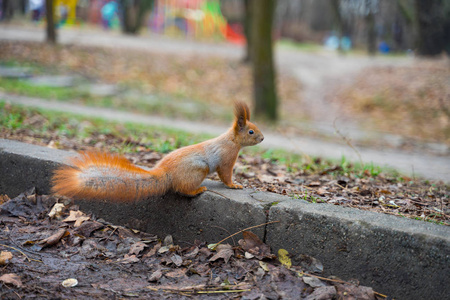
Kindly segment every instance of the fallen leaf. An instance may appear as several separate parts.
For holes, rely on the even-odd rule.
[[[216,249],[217,253],[212,257],[208,260],[211,261],[215,261],[220,258],[223,258],[226,264],[229,261],[230,257],[234,255],[234,252],[230,244],[221,244],[216,247]]]
[[[156,270],[158,271],[153,272],[150,276],[148,280],[151,282],[155,282],[159,280],[162,276],[162,274],[161,270]]]
[[[325,283],[324,283],[319,279],[315,277],[305,276],[304,275],[303,280],[304,282],[310,286],[314,288],[325,286]]]
[[[301,254],[298,257],[300,261],[299,265],[305,270],[316,273],[321,273],[323,270],[323,265],[320,261],[315,258],[308,255]]]
[[[173,247],[173,239],[172,235],[168,235],[164,238],[163,245],[168,247],[170,247],[168,248]]]
[[[61,216],[64,207],[65,207],[63,203],[55,203],[51,210],[48,214],[49,217],[52,218],[56,218]]]
[[[194,249],[183,256],[188,259],[192,259],[196,257],[199,252],[199,248],[198,247],[194,247]]]
[[[162,246],[164,247],[160,247],[157,252],[158,254],[162,254],[168,252],[170,250],[170,246]]]
[[[74,231],[75,234],[78,234],[84,237],[90,237],[92,233],[93,232],[99,229],[104,227],[105,226],[101,223],[96,221],[87,221],[89,222],[84,222],[77,228]]]
[[[159,254],[159,250],[161,247],[161,243],[156,243],[158,244],[155,244],[153,248],[147,253],[143,256],[143,258],[147,258],[153,256],[158,252]]]
[[[276,257],[271,253],[270,248],[270,247],[262,242],[257,235],[249,231],[244,231],[243,234],[244,239],[239,240],[238,242],[239,244],[244,250],[245,251],[254,256],[261,261],[263,258],[267,258],[272,259]]]
[[[335,299],[336,297],[337,292],[335,287],[333,286],[324,286],[314,289],[314,290],[312,294],[308,295],[305,299],[306,300],[322,300]]]
[[[139,253],[143,251],[146,246],[146,244],[140,241],[131,245],[130,249],[128,253],[130,255],[135,254],[133,255],[138,255]]]
[[[1,276],[0,277],[0,281],[4,282],[6,284],[11,284],[16,286],[17,287],[22,287],[23,285],[20,278],[17,274],[9,273]]]
[[[183,261],[183,259],[181,258],[182,257],[176,254],[175,254],[171,256],[171,260],[175,265],[179,267],[180,266],[182,265]]]
[[[276,178],[277,177],[275,177],[268,175],[262,174],[257,176],[258,180],[262,183],[276,183],[278,182]]]
[[[284,249],[279,249],[278,252],[278,258],[279,262],[287,268],[291,268],[292,264],[291,260],[289,257],[289,253]]]
[[[267,272],[269,271],[269,269],[267,263],[263,262],[264,261],[259,261],[259,264],[262,269]]]
[[[63,238],[71,234],[64,228],[61,228],[54,234],[49,237],[38,242],[39,244],[43,244],[42,248],[49,246],[55,245],[57,243]]]
[[[178,268],[163,275],[169,278],[177,278],[184,277],[187,271],[187,269],[185,268]]]
[[[69,287],[76,287],[74,286],[78,285],[78,280],[74,278],[69,278],[65,280],[61,283],[64,287],[68,288]]]
[[[124,258],[123,259],[119,259],[118,261],[123,264],[127,264],[139,262],[140,261],[139,258],[136,257],[136,255],[131,255],[125,254]]]
[[[9,262],[13,257],[12,253],[8,251],[1,251],[0,254],[0,265],[5,265],[9,263]]]
[[[208,276],[211,270],[211,269],[208,263],[203,263],[205,264],[198,264],[194,266],[189,269],[192,273],[197,274],[204,277],[204,276]]]
[[[375,300],[376,298],[373,289],[369,287],[364,286],[360,286],[345,284],[338,284],[337,286],[336,284],[337,294],[339,299],[360,300]]]
[[[82,212],[80,211],[75,211],[71,210],[69,213],[69,216],[62,221],[65,222],[75,222],[74,227],[78,227],[85,221],[89,220],[91,218],[87,216]]]

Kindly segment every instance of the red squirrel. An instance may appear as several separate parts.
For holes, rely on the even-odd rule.
[[[235,121],[229,130],[216,138],[178,149],[170,153],[157,163],[155,167],[149,170],[145,170],[130,163],[126,158],[99,152],[85,152],[71,161],[73,166],[65,165],[56,170],[52,178],[53,192],[57,194],[77,199],[105,199],[115,201],[132,201],[165,194],[170,191],[189,196],[195,196],[207,191],[206,187],[200,186],[207,175],[216,171],[224,184],[228,187],[234,189],[242,189],[241,185],[232,183],[232,172],[240,150],[242,147],[255,145],[263,141],[264,137],[256,125],[250,122],[250,112],[248,106],[241,102],[235,102]]]

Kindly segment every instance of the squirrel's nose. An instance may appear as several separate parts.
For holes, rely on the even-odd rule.
[[[264,139],[264,137],[261,137],[260,140],[261,143]]]

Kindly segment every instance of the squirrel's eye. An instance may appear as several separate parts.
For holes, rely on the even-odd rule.
[[[253,130],[249,130],[249,134],[254,134],[254,131]]]

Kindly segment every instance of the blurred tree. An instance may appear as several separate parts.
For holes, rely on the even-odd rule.
[[[250,8],[252,13],[250,34],[251,54],[251,58],[253,74],[254,96],[254,100],[255,114],[257,118],[264,118],[275,121],[278,116],[277,112],[278,106],[278,102],[276,93],[275,76],[273,57],[272,27],[275,8],[275,0],[250,0]]]
[[[251,62],[252,45],[251,44],[251,32],[250,28],[251,28],[252,13],[250,5],[251,0],[243,0],[244,2],[244,12],[245,10],[243,24],[244,32],[246,39],[246,51],[244,59],[243,58],[244,63],[248,63]]]
[[[13,17],[14,11],[13,1],[11,0],[4,0],[2,1],[1,2],[1,9],[2,15],[1,13],[1,18],[2,22],[4,20],[8,21]]]
[[[450,4],[448,0],[414,0],[415,12],[415,16],[414,20],[416,31],[416,42],[417,52],[419,55],[430,56],[438,55],[445,51],[450,54]]]
[[[367,31],[367,49],[369,54],[371,55],[375,55],[377,51],[376,38],[377,38],[376,34],[375,25],[375,13],[377,13],[378,12],[379,0],[365,0],[365,20]]]
[[[46,9],[46,38],[47,42],[54,44],[57,42],[57,36],[55,26],[54,0],[47,0],[45,1]]]
[[[334,17],[335,29],[339,39],[340,41],[343,36],[343,26],[344,28],[342,15],[340,9],[340,0],[331,0],[330,4],[331,4],[332,9]],[[338,50],[342,53],[343,53],[341,45],[341,43],[339,43],[339,45]]]
[[[122,17],[122,31],[127,34],[138,34],[139,31],[142,25],[145,14],[150,10],[153,5],[154,0],[120,0],[120,6]]]

